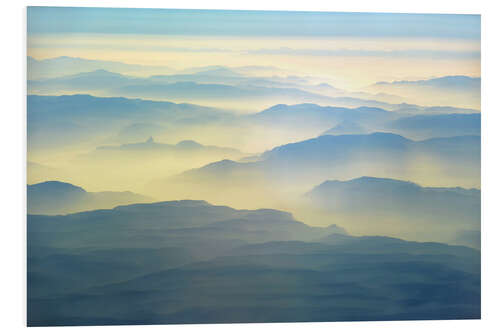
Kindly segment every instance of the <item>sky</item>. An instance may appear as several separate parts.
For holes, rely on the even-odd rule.
[[[301,75],[321,75],[329,77],[329,82],[345,89],[357,89],[375,82],[408,79],[420,79],[448,75],[480,76],[480,15],[474,15],[299,12],[254,11],[134,9],[46,7],[28,7],[28,55],[38,59],[68,56],[105,60],[147,65],[160,65],[178,69],[190,67],[215,65],[238,66],[276,66]]]
[[[480,17],[476,15],[410,14],[310,12],[204,10],[133,9],[56,7],[30,7],[28,15],[28,33],[97,33],[130,34],[189,35],[228,36],[274,36],[279,37],[292,36],[315,37],[392,37],[415,38],[422,37],[480,39]]]

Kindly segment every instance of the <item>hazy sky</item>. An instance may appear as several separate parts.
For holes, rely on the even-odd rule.
[[[213,65],[242,66],[254,65],[275,66],[298,74],[327,76],[330,82],[343,88],[354,89],[382,80],[417,79],[448,75],[480,76],[480,15],[381,14],[353,13],[236,11],[220,11],[141,9],[30,7],[28,11],[28,54],[38,59],[67,56],[119,61],[130,63],[167,66],[176,69],[189,67]]]

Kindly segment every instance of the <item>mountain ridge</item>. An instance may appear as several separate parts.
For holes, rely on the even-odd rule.
[[[81,187],[66,182],[58,181],[45,181],[38,183],[27,185],[27,206],[28,214],[60,214],[69,213],[81,210],[86,210],[97,207],[107,207],[124,203],[136,201],[141,202],[146,202],[152,199],[146,196],[140,195],[130,191],[111,191],[89,192]]]

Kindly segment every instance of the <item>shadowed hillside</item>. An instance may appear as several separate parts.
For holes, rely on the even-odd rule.
[[[419,243],[384,237],[354,237],[346,235],[340,227],[313,228],[296,221],[288,213],[265,209],[250,211],[210,205],[201,201],[180,201],[117,207],[112,210],[102,210],[62,216],[28,215],[28,326],[64,325],[195,323],[361,320],[441,319],[479,318],[480,312],[479,252],[468,248],[435,243]]]

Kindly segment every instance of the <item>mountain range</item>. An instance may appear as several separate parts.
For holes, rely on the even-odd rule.
[[[247,106],[246,111],[252,111],[247,107],[259,108],[279,100],[289,103],[307,102],[326,103],[334,103],[334,98],[305,90],[302,87],[283,83],[277,80],[265,79],[243,79],[237,74],[226,70],[208,71],[192,74],[168,76],[153,76],[145,78],[141,77],[128,76],[100,69],[95,71],[41,80],[28,80],[28,90],[30,94],[57,95],[70,93],[91,94],[101,96],[121,96],[131,98],[145,98],[178,102],[188,102],[220,107],[230,107],[240,111],[244,106],[240,104],[243,99],[252,104]]]
[[[27,253],[28,326],[65,325],[197,323],[449,319],[481,318],[480,233],[480,189],[480,165],[480,114],[431,114],[419,115],[373,107],[325,107],[314,104],[276,105],[256,114],[240,115],[195,105],[122,98],[104,98],[85,95],[61,96],[29,96],[28,101],[28,146],[32,153],[42,146],[87,151],[66,161],[73,177],[90,178],[101,186],[137,188],[136,184],[154,179],[144,190],[158,198],[183,198],[192,200],[150,202],[154,199],[130,192],[90,192],[69,183],[49,181],[28,186]],[[262,141],[270,141],[270,128],[313,138],[293,140],[284,135],[282,143],[260,154],[248,156],[226,145],[237,146],[239,131],[249,130]],[[102,87],[132,78],[100,71]],[[238,73],[222,68],[208,68],[200,75],[238,77]],[[212,141],[206,145],[189,138],[199,130]],[[200,88],[203,84],[183,82],[172,85]],[[236,129],[223,137],[217,132],[226,128]],[[172,135],[168,139],[154,140],[152,135]],[[40,161],[51,161],[42,149]],[[49,171],[43,164],[32,164],[39,169]],[[435,186],[419,186],[421,179]],[[209,197],[213,205],[196,199]],[[180,171],[174,176],[168,175],[179,167]],[[455,109],[436,110],[451,113]],[[84,142],[85,149],[75,146]],[[79,73],[73,79],[83,79]]]
[[[176,144],[170,144],[155,142],[153,137],[149,137],[146,141],[142,142],[122,144],[117,146],[113,145],[100,146],[95,149],[105,151],[123,151],[146,152],[156,151],[164,153],[166,152],[195,154],[201,152],[231,155],[235,156],[242,155],[242,153],[236,149],[231,148],[203,145],[193,140],[184,140],[180,141]]]
[[[469,113],[457,113],[460,109],[443,107],[422,109],[417,106],[406,105],[397,111],[386,111],[392,109],[385,109],[377,107],[363,107],[351,108],[324,106],[313,104],[303,104],[291,105],[279,104],[260,112],[248,116],[250,123],[273,125],[283,128],[288,128],[298,131],[310,128],[314,129],[318,133],[335,135],[348,134],[367,134],[379,131],[389,132],[420,140],[438,137],[447,137],[465,135],[479,135],[481,114],[469,109]]]
[[[137,99],[96,97],[87,95],[48,96],[29,95],[27,100],[28,140],[28,150],[61,148],[65,146],[84,145],[88,148],[105,144],[128,143],[145,140],[151,136],[159,137],[163,140],[182,140],[189,134],[193,140],[200,140],[199,127],[217,133],[211,137],[218,139],[214,144],[227,147],[227,140],[242,140],[241,144],[245,144],[240,132],[261,135],[277,132],[277,136],[271,135],[268,145],[262,148],[268,149],[273,146],[317,136],[341,124],[355,124],[363,128],[365,133],[380,131],[387,131],[417,139],[424,139],[437,136],[452,136],[476,134],[479,129],[480,114],[423,115],[412,117],[405,113],[388,111],[373,107],[346,108],[342,107],[325,107],[314,104],[285,105],[279,104],[258,113],[240,116],[221,110],[189,104],[177,104],[169,102],[159,102]],[[331,134],[343,134],[338,131]],[[466,123],[470,118],[471,124]]]
[[[481,116],[478,112],[473,114],[451,114],[429,115],[417,115],[399,118],[385,125],[387,129],[397,133],[403,133],[414,138],[423,138],[448,137],[464,135],[472,135],[479,136],[481,132]]]
[[[342,107],[377,107],[400,112],[449,112],[445,109],[454,109],[455,113],[464,113],[476,112],[481,107],[476,103],[472,105],[457,105],[452,98],[438,98],[422,100],[425,105],[434,105],[438,107],[419,106],[416,98],[409,98],[413,104],[408,104],[401,102],[394,103],[394,95],[388,94],[383,90],[400,88],[401,83],[377,83],[367,89],[376,89],[374,95],[367,92],[349,92],[334,87],[327,83],[315,83],[315,78],[304,78],[292,76],[271,76],[267,77],[246,75],[241,70],[224,67],[209,68],[168,75],[137,76],[126,74],[131,71],[111,71],[104,69],[114,66],[106,65],[99,67],[88,65],[96,70],[74,73],[57,77],[32,79],[28,80],[28,94],[57,95],[72,93],[89,94],[100,96],[119,96],[131,98],[145,98],[178,102],[187,102],[232,109],[237,111],[250,112],[278,103],[317,103]],[[477,86],[465,89],[458,83],[449,83],[443,94],[449,95],[460,93],[464,96],[478,93]],[[419,84],[403,85],[406,90],[411,89],[411,93],[419,94],[421,89],[439,89],[439,85],[433,84],[425,85],[421,80]],[[445,77],[435,80],[438,82],[455,80]],[[397,96],[396,100],[401,101],[406,99]]]
[[[110,133],[117,133],[120,139],[130,140],[137,137],[137,124],[155,124],[156,130],[163,125],[168,129],[189,126],[235,118],[231,114],[217,109],[188,104],[177,104],[169,102],[159,102],[137,99],[128,99],[119,97],[101,98],[88,95],[46,96],[28,95],[27,106],[28,145],[28,149],[35,149],[51,147],[56,147],[60,148],[66,145],[97,143],[110,139]],[[123,130],[132,127],[130,136]],[[155,133],[149,133],[142,139],[146,139]]]
[[[28,80],[38,80],[78,74],[78,73],[87,72],[98,70],[105,70],[124,74],[149,75],[161,73],[171,73],[173,69],[163,66],[149,66],[123,63],[123,62],[97,60],[74,57],[63,56],[54,58],[38,59],[28,56],[27,59],[27,66]]]
[[[373,175],[397,175],[403,179],[407,176],[419,177],[416,169],[421,168],[427,178],[442,177],[441,181],[468,187],[479,187],[480,141],[480,136],[465,136],[414,141],[393,133],[374,133],[354,135],[326,135],[311,139],[279,146],[263,153],[257,162],[237,162],[225,160],[209,164],[201,168],[188,171],[179,176],[179,180],[198,182],[219,180],[226,184],[234,181],[239,186],[243,177],[259,178],[265,181],[277,183],[310,184],[319,183],[327,179],[357,177],[360,170]],[[447,168],[454,173],[440,171]]]
[[[387,82],[379,82],[365,88],[364,91],[375,93],[381,93],[394,94],[403,97],[407,103],[418,103],[430,105],[451,105],[457,107],[480,109],[480,105],[481,77],[472,77],[459,75],[447,76],[420,80],[408,81],[410,80]]]

